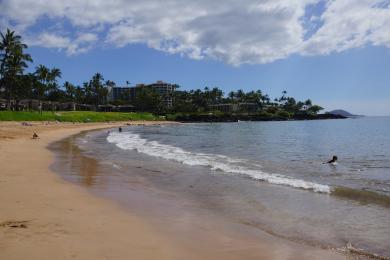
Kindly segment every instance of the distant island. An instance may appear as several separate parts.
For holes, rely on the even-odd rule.
[[[333,110],[327,113],[334,115],[342,116],[347,118],[351,118],[364,117],[364,115],[355,115],[350,113],[350,112],[340,109],[335,109],[337,110]]]

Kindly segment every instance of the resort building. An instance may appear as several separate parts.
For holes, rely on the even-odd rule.
[[[130,97],[131,87],[124,87],[108,86],[107,88],[108,92],[107,97],[107,101],[110,102],[118,100],[124,100],[128,99],[128,101],[130,101]]]
[[[172,107],[173,103],[173,101],[172,97],[174,92],[178,85],[174,84],[168,83],[161,81],[157,81],[157,82],[150,84],[147,85],[143,84],[137,84],[133,91],[134,92],[133,97],[135,98],[137,94],[138,91],[142,90],[142,88],[149,88],[156,92],[156,93],[160,94],[167,106],[168,107]]]
[[[117,100],[126,100],[130,102],[134,101],[138,93],[144,89],[142,88],[149,88],[156,92],[156,93],[160,94],[167,106],[168,107],[172,107],[173,100],[172,99],[173,94],[178,85],[174,84],[168,83],[162,81],[158,81],[151,84],[138,84],[133,87],[108,87],[108,93],[107,100],[110,102]]]

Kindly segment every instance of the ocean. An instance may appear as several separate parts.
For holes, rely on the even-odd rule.
[[[120,132],[116,129],[87,132],[54,145],[53,149],[59,148],[55,169],[67,180],[84,185],[100,195],[109,197],[133,208],[144,203],[135,199],[140,192],[146,193],[153,208],[143,213],[161,217],[171,217],[172,211],[183,212],[195,218],[200,211],[204,215],[222,216],[225,220],[242,225],[254,230],[262,230],[277,237],[317,247],[344,250],[347,246],[368,254],[390,257],[390,117],[364,117],[356,119],[301,121],[175,124],[151,126],[127,126]],[[339,158],[337,165],[327,164],[334,154]]]

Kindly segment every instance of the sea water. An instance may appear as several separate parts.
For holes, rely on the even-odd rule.
[[[148,126],[129,126],[121,132],[114,130],[86,134],[77,138],[76,142],[84,154],[111,165],[113,169],[121,172],[119,179],[136,173],[146,179],[157,188],[197,202],[197,207],[218,214],[235,222],[265,231],[276,236],[299,242],[327,248],[344,248],[347,244],[369,253],[390,257],[390,117],[364,117],[356,119],[304,121],[212,123]],[[336,154],[339,160],[337,165],[326,164]],[[182,209],[191,211],[183,204]]]

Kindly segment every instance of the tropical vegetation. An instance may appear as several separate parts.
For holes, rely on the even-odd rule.
[[[92,122],[103,122],[118,121],[141,120],[149,121],[158,120],[163,120],[166,119],[161,117],[151,114],[153,113],[129,112],[106,112],[84,111],[60,111],[54,112],[43,111],[42,113],[35,111],[0,111],[0,121],[47,121],[70,122],[81,122],[85,123]]]
[[[23,99],[39,101],[38,110],[42,118],[49,115],[44,110],[43,102],[72,102],[89,106],[89,110],[99,111],[102,106],[113,105],[130,105],[137,111],[146,112],[163,115],[173,119],[181,118],[196,114],[200,116],[212,114],[216,116],[220,115],[225,117],[231,115],[254,115],[258,118],[285,119],[307,117],[312,117],[322,110],[320,106],[312,104],[312,100],[300,101],[288,96],[285,90],[279,98],[272,99],[260,90],[256,90],[247,92],[240,90],[230,92],[225,95],[222,90],[217,87],[192,90],[183,90],[179,88],[170,94],[173,101],[172,105],[168,107],[164,97],[149,88],[144,88],[138,92],[135,98],[131,99],[130,94],[125,92],[119,100],[108,100],[108,87],[115,87],[115,81],[105,80],[101,73],[95,73],[90,80],[84,82],[81,86],[75,85],[65,80],[61,86],[59,80],[62,76],[61,70],[55,67],[49,68],[41,64],[32,69],[29,65],[34,61],[26,51],[28,46],[22,42],[22,38],[9,28],[5,33],[1,33],[0,46],[0,100],[5,100],[6,105],[0,108],[14,111],[26,109],[18,105]],[[59,121],[68,116],[77,114],[62,113],[64,114],[51,116]],[[10,114],[3,113],[0,117],[11,118]],[[23,113],[21,112],[14,117],[23,117]]]

